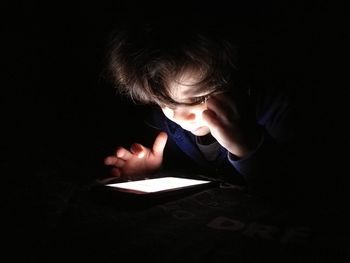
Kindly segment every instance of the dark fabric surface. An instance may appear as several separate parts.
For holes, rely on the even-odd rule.
[[[302,205],[290,206],[277,206],[247,194],[245,190],[229,184],[223,184],[207,189],[187,193],[154,198],[135,198],[103,192],[95,191],[91,183],[79,184],[57,178],[54,173],[49,176],[47,172],[38,176],[36,182],[28,186],[28,191],[20,194],[14,192],[12,196],[21,196],[21,200],[11,200],[16,205],[13,209],[12,227],[9,242],[19,252],[12,254],[11,259],[19,258],[24,262],[59,262],[88,260],[92,262],[111,262],[145,260],[156,262],[266,262],[273,260],[280,262],[349,262],[349,230],[346,215],[346,207],[321,201],[317,203],[306,202]],[[32,189],[40,190],[33,194]]]

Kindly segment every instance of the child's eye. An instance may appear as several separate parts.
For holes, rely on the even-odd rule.
[[[160,105],[161,108],[168,108],[173,110],[177,108],[175,107],[182,106],[194,106],[198,105],[205,104],[207,100],[209,97],[207,94],[206,96],[194,97],[189,100],[189,102],[185,102],[177,103],[178,102],[171,104],[167,105],[165,104]]]
[[[191,104],[195,105],[199,104],[203,104],[207,101],[208,97],[209,96],[200,96],[202,97],[197,97],[193,98]]]

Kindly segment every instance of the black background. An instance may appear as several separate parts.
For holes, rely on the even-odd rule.
[[[341,6],[294,2],[250,1],[227,3],[218,1],[205,3],[176,1],[160,3],[128,1],[65,2],[14,1],[2,5],[2,62],[5,66],[3,71],[1,105],[3,146],[1,150],[2,164],[9,178],[21,183],[29,179],[39,171],[47,169],[58,169],[61,177],[82,180],[98,177],[103,158],[119,145],[127,147],[133,142],[150,143],[153,138],[146,137],[142,122],[146,109],[117,96],[110,83],[103,78],[106,47],[112,30],[123,23],[142,24],[149,20],[194,21],[211,25],[224,25],[231,30],[242,49],[241,65],[251,76],[269,78],[284,78],[295,84],[298,106],[303,116],[300,125],[305,133],[304,139],[313,143],[301,150],[301,154],[308,155],[313,162],[307,167],[309,172],[318,166],[323,173],[342,173],[344,159],[341,151],[346,150],[347,144],[345,89],[340,77],[344,71],[340,69],[346,33],[343,29],[343,10]]]
[[[2,7],[2,61],[5,65],[2,89],[2,125],[4,145],[1,152],[6,158],[5,165],[24,171],[45,164],[51,165],[63,162],[78,166],[99,166],[103,157],[120,144],[126,146],[135,141],[143,142],[146,138],[138,137],[145,109],[141,106],[136,106],[116,96],[112,86],[102,78],[107,43],[112,30],[123,23],[143,24],[147,21],[157,19],[176,21],[194,21],[210,25],[224,25],[232,31],[242,49],[241,65],[251,74],[270,78],[281,77],[297,83],[295,89],[304,118],[306,137],[315,138],[327,146],[344,145],[346,133],[342,126],[345,115],[345,89],[339,79],[342,71],[337,68],[341,65],[343,40],[347,37],[343,29],[343,10],[341,6],[294,2],[247,1],[228,3],[218,1],[205,3],[173,1],[168,3],[125,1],[74,1],[70,2],[12,1]],[[330,147],[325,154],[332,158],[334,149]]]

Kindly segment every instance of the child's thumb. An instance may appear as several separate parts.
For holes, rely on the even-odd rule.
[[[153,154],[157,155],[161,155],[163,154],[164,148],[166,144],[168,136],[165,132],[160,132],[157,136],[154,142],[152,150]]]

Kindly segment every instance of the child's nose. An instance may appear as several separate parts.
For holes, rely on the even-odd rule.
[[[179,109],[175,109],[177,110],[174,110],[174,115],[173,115],[175,120],[182,121],[190,121],[195,120],[196,116],[196,113],[192,111]]]

